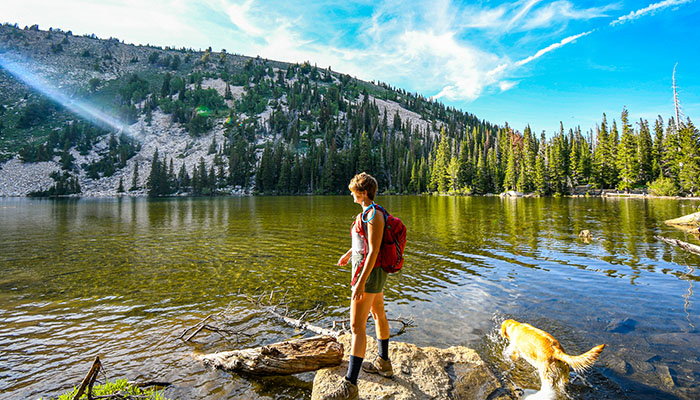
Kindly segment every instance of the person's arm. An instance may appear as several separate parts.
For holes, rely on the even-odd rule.
[[[352,249],[349,249],[345,254],[340,257],[337,263],[337,265],[342,266],[346,265],[348,262],[350,258],[352,253]]]
[[[353,299],[360,299],[364,293],[364,286],[374,266],[380,250],[383,234],[385,221],[383,213],[382,213],[367,223],[368,246],[369,245],[368,251],[362,271],[353,294]],[[375,213],[380,213],[380,210],[376,210]]]

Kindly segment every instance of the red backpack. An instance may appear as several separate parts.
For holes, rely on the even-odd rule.
[[[406,227],[400,219],[391,215],[382,207],[376,204],[369,207],[375,207],[380,209],[383,213],[385,217],[385,226],[379,253],[375,262],[375,267],[380,266],[388,273],[393,273],[398,271],[402,268],[404,260],[403,255],[406,242]],[[367,236],[363,228],[363,222],[364,216],[369,210],[369,208],[359,215],[353,223],[355,229],[363,239],[365,243],[365,249],[369,249]],[[362,268],[358,268],[356,273],[352,281],[353,286],[360,275]],[[362,261],[364,263],[364,257]]]

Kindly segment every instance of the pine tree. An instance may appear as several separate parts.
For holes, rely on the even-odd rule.
[[[618,154],[617,153],[619,146],[619,135],[616,122],[614,119],[612,125],[608,138],[609,140],[608,148],[607,173],[608,173],[607,180],[609,183],[610,187],[616,187],[618,183],[619,179],[619,172],[617,167],[618,163],[616,162]]]
[[[440,193],[444,193],[448,191],[449,185],[449,178],[448,167],[450,160],[448,139],[443,127],[441,131],[441,139],[439,143],[431,170],[430,185],[430,190],[439,192]]]
[[[549,153],[548,158],[549,162],[548,169],[548,175],[551,183],[551,187],[554,192],[558,194],[562,194],[566,193],[566,173],[565,160],[564,156],[565,152],[563,149],[564,145],[564,137],[561,133],[553,138],[551,146],[548,146]]]
[[[207,172],[205,161],[203,157],[200,157],[198,171],[199,175],[198,180],[200,192],[202,194],[209,194],[207,190],[210,186],[209,178],[209,174]]]
[[[448,185],[450,191],[456,192],[459,188],[459,183],[458,178],[460,166],[459,161],[457,157],[452,157],[448,165],[447,170],[449,178]]]
[[[519,168],[517,168],[515,158],[516,160],[516,151],[513,146],[509,145],[506,150],[508,154],[507,157],[507,163],[504,182],[504,189],[507,191],[516,189],[516,186],[519,172]]]
[[[663,120],[660,114],[654,124],[654,134],[655,132],[653,147],[653,155],[652,174],[652,178],[656,178],[662,175],[663,155],[664,150],[663,149],[664,138],[663,125]]]
[[[215,170],[213,162],[210,167],[207,181],[208,183],[208,188],[210,192],[210,194],[214,194],[216,190],[217,186],[217,180]]]
[[[682,155],[679,134],[676,130],[674,120],[672,117],[667,124],[667,130],[664,139],[662,157],[661,161],[663,174],[666,177],[671,178],[674,182],[679,183],[679,175],[682,161],[681,158]]]
[[[470,159],[468,150],[469,146],[466,141],[462,141],[459,157],[458,180],[458,186],[461,188],[466,188],[471,189],[472,185],[473,177],[474,173],[473,169],[474,169],[472,161]]]
[[[546,161],[547,146],[546,143],[544,133],[542,133],[542,137],[540,141],[539,151],[536,157],[535,170],[534,184],[534,188],[537,194],[543,195],[548,193],[548,181]]]
[[[609,184],[607,179],[608,175],[607,171],[608,167],[609,154],[608,147],[609,139],[608,139],[606,115],[603,113],[603,120],[601,124],[597,129],[596,141],[594,155],[594,179],[598,188],[607,188]]]
[[[276,182],[274,178],[273,151],[269,141],[265,146],[260,161],[259,167],[256,176],[256,188],[259,192],[270,193],[273,191]]]
[[[291,192],[292,182],[292,161],[290,156],[285,155],[284,160],[281,167],[279,180],[277,184],[277,192],[281,194],[288,194]]]
[[[148,179],[147,183],[148,191],[149,196],[157,196],[162,195],[162,187],[163,185],[161,181],[162,176],[161,173],[161,163],[159,159],[158,149],[156,148],[153,157],[151,165],[151,170]]]
[[[652,181],[656,177],[654,174],[654,150],[650,131],[648,122],[646,120],[640,119],[639,126],[640,126],[638,142],[637,155],[639,162],[639,171],[637,181],[642,184],[646,185]]]
[[[216,187],[218,188],[222,188],[226,186],[227,179],[223,165],[218,165],[216,173]]]
[[[591,178],[593,162],[593,157],[590,146],[586,139],[582,137],[579,143],[579,155],[580,153],[579,161],[576,167],[579,183],[591,183]]]
[[[358,163],[356,173],[366,172],[372,170],[371,163],[371,149],[369,137],[365,131],[363,131],[360,139],[359,146]]]
[[[190,177],[189,177],[185,163],[183,162],[179,171],[177,180],[178,182],[178,190],[181,191],[187,191],[190,185]]]
[[[164,98],[170,95],[170,84],[172,76],[169,72],[165,74],[163,83],[161,89],[161,97]]]
[[[199,176],[200,178],[199,172],[197,167],[196,163],[193,168],[192,175],[190,180],[192,192],[195,196],[201,194],[201,185],[199,181]]]
[[[516,187],[517,191],[523,193],[527,191],[527,186],[526,188],[527,182],[526,171],[524,163],[521,163],[520,168],[520,170]]]
[[[679,182],[682,190],[692,196],[697,195],[700,191],[700,134],[689,119],[682,126],[679,132],[679,143],[681,151],[680,160]]]
[[[580,139],[581,141],[580,133],[577,132],[575,139],[571,144],[571,150],[569,156],[570,176],[572,185],[576,186],[579,185],[582,180],[582,177],[580,172],[579,167],[581,156],[581,152]]]
[[[130,191],[134,191],[140,189],[139,178],[139,166],[138,162],[135,162],[132,180],[132,184],[130,190]]]
[[[429,164],[425,157],[422,157],[420,167],[420,178],[419,183],[420,181],[419,191],[420,193],[428,191],[428,182],[430,174]]]
[[[622,137],[618,146],[617,157],[617,169],[619,172],[619,180],[618,189],[628,191],[633,188],[639,173],[639,169],[637,149],[637,140],[634,135],[632,127],[629,123],[627,110],[624,107],[621,115],[622,131]]]
[[[412,163],[411,171],[411,175],[408,187],[408,189],[410,193],[419,193],[421,184],[420,186],[419,168],[416,162]]]
[[[118,193],[122,193],[124,192],[123,181],[122,177],[120,177],[117,190]]]
[[[488,192],[498,192],[502,191],[502,178],[503,174],[499,165],[497,151],[494,147],[488,149],[486,161],[490,181],[488,184]]]
[[[524,167],[524,173],[523,178],[525,180],[521,183],[522,191],[525,192],[529,192],[533,190],[533,182],[535,174],[535,170],[537,151],[537,144],[532,134],[530,126],[529,125],[525,128],[523,138],[522,167]]]
[[[482,194],[487,193],[488,189],[488,172],[484,158],[482,152],[479,152],[477,166],[476,179],[476,183],[475,188],[476,192]]]

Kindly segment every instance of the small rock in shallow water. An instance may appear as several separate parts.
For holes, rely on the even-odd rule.
[[[606,331],[614,333],[621,333],[625,334],[630,332],[634,330],[636,326],[637,322],[630,318],[626,318],[622,319],[615,319],[611,320],[609,324],[606,327]]]
[[[656,373],[664,385],[669,388],[673,388],[676,386],[670,370],[666,365],[658,365],[654,368]]]

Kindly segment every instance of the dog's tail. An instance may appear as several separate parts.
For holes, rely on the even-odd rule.
[[[583,373],[594,364],[605,346],[605,343],[595,347],[583,354],[576,356],[571,356],[563,352],[556,349],[553,355],[555,358],[571,366],[577,373]]]

